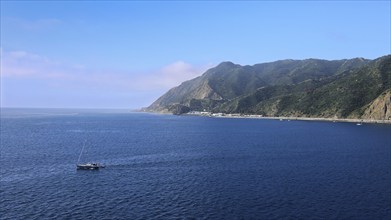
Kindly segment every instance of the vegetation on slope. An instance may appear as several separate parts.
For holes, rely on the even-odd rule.
[[[147,110],[156,111],[169,111],[175,106],[180,105],[187,106],[186,110],[208,111],[230,113],[260,114],[266,116],[293,116],[350,118],[371,117],[367,110],[369,107],[374,108],[373,101],[391,88],[391,56],[385,56],[371,61],[360,58],[345,60],[330,61],[313,59],[303,60],[285,60],[248,66],[242,66],[228,62],[224,62],[199,77],[183,83],[179,86],[172,89],[152,104]],[[376,119],[388,119],[386,114],[377,114]],[[372,113],[377,111],[373,108]]]

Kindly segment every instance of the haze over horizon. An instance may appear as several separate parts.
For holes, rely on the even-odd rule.
[[[285,59],[305,59],[312,58],[332,60],[360,57],[372,59],[391,53],[391,5],[390,1],[328,2],[106,2],[23,2],[1,1],[1,107],[105,108],[126,108],[133,109],[147,106],[169,89],[202,74],[208,69],[224,61],[229,61],[243,65],[248,65]]]

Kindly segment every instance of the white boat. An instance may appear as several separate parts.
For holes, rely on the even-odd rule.
[[[89,162],[88,163],[82,164],[77,164],[77,169],[80,170],[96,170],[100,168],[104,168],[105,166],[99,163]]]
[[[76,165],[78,171],[79,170],[97,170],[101,168],[102,168],[106,167],[102,164],[95,162],[80,163],[80,160],[84,150],[86,141],[84,143],[81,151]]]

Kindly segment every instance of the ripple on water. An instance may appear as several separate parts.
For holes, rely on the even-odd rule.
[[[282,126],[280,122],[260,120],[217,120],[206,118],[180,117],[149,115],[95,115],[73,117],[55,116],[48,118],[33,117],[27,120],[14,118],[2,119],[2,145],[0,195],[0,219],[170,219],[174,218],[227,219],[388,219],[391,214],[391,190],[390,151],[389,126],[357,126],[344,123],[293,122]],[[94,172],[75,170],[75,161],[86,136],[93,145],[89,151],[95,160],[105,163],[107,168]]]

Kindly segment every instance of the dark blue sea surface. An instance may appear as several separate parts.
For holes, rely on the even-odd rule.
[[[345,123],[216,118],[86,110],[2,109],[1,118],[0,219],[168,219],[177,218],[220,219],[391,219],[391,125]],[[76,163],[85,139],[87,143],[81,161],[96,161],[106,164],[106,168],[96,171],[76,171]]]

